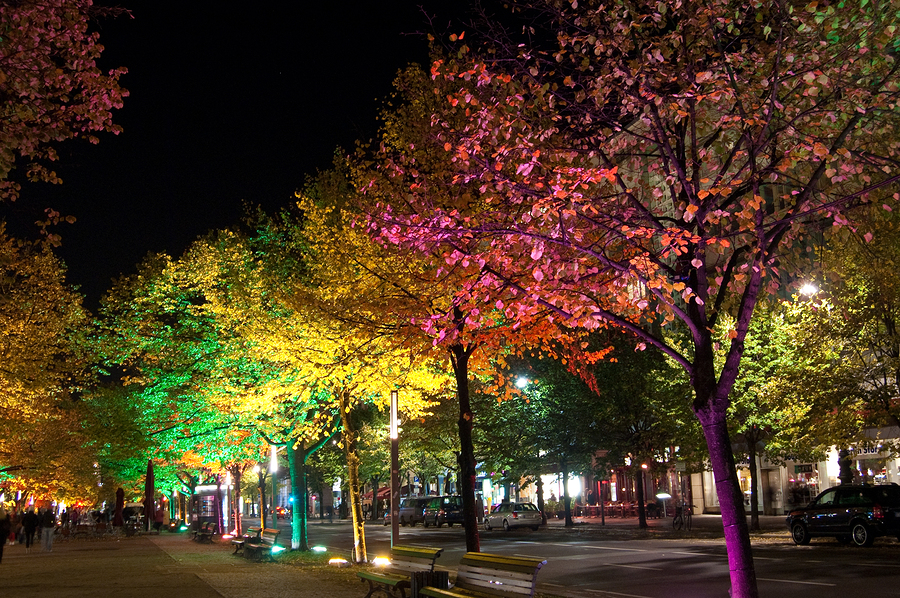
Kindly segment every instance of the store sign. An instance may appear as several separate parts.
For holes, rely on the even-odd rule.
[[[880,447],[860,447],[854,449],[854,454],[859,456],[862,455],[876,455],[880,454]]]
[[[795,474],[806,473],[813,473],[813,464],[803,464],[794,466]]]

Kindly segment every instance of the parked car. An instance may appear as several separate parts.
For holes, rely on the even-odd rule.
[[[485,519],[485,529],[490,530],[497,526],[507,530],[518,527],[528,527],[536,531],[543,522],[543,518],[541,512],[534,504],[526,502],[503,502],[493,507],[490,513]]]
[[[461,496],[444,496],[432,497],[426,504],[423,525],[427,527],[432,524],[439,528],[445,523],[451,528],[455,522],[462,525],[464,520],[463,513],[463,504]]]
[[[860,546],[870,546],[876,537],[896,534],[900,539],[900,486],[892,484],[875,486],[855,485],[842,485],[825,490],[806,506],[791,511],[786,520],[793,540],[798,545],[807,545],[812,537],[834,537],[842,543],[853,543]]]
[[[278,519],[283,519],[291,517],[291,510],[286,508],[282,506],[278,506],[276,509],[276,515]]]
[[[425,518],[424,516],[425,508],[431,497],[408,497],[401,500],[399,510],[399,519],[400,525],[407,525],[414,526],[420,522],[424,524]]]

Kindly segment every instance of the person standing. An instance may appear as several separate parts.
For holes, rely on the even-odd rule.
[[[9,515],[1,505],[0,508],[0,541],[0,562],[2,562],[2,558],[4,547],[8,540],[12,524],[11,519]]]
[[[51,507],[44,511],[42,518],[42,543],[44,552],[52,552],[52,544],[55,531],[56,522],[56,518]]]
[[[22,522],[25,538],[26,553],[30,552],[34,539],[35,533],[39,523],[39,519],[32,506],[22,518]]]

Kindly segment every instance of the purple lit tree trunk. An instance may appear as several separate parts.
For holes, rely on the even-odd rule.
[[[723,526],[728,552],[729,567],[733,591],[733,596],[756,596],[756,580],[748,528],[739,485],[724,411],[705,409],[697,412],[707,441],[715,482],[716,491],[721,509]]]
[[[460,443],[459,470],[460,489],[463,500],[463,512],[467,552],[480,552],[480,541],[477,522],[475,494],[476,468],[472,435],[473,421],[468,380],[468,362],[474,347],[455,344],[449,348],[456,381],[460,416],[458,422]]]

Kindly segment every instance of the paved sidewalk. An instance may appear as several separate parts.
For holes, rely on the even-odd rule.
[[[18,598],[136,598],[188,596],[194,598],[311,598],[360,597],[365,594],[364,587],[298,567],[274,563],[257,563],[232,555],[231,547],[220,544],[201,544],[189,540],[186,534],[164,534],[160,535],[90,541],[82,540],[55,543],[52,553],[41,553],[39,546],[27,555],[23,545],[7,546],[0,564],[0,595]]]

